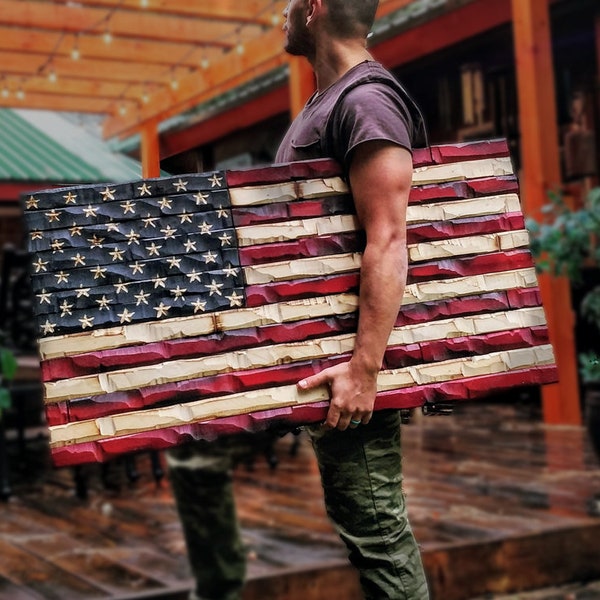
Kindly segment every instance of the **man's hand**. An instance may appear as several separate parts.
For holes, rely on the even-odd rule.
[[[370,421],[373,411],[377,386],[377,371],[369,371],[358,366],[355,361],[351,360],[326,369],[313,376],[306,378],[298,383],[299,388],[305,390],[324,385],[329,385],[331,397],[329,410],[324,426],[330,429],[336,428],[340,430],[356,427],[358,422],[366,424]]]

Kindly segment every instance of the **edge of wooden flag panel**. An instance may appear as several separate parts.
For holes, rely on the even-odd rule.
[[[243,432],[254,432],[274,428],[278,431],[325,420],[330,402],[319,402],[265,411],[259,411],[190,424],[153,430],[122,436],[117,436],[94,442],[76,442],[50,449],[52,461],[56,467],[69,466],[91,462],[102,462],[126,453],[144,450],[163,450],[176,445],[199,439],[212,440],[219,436]],[[510,389],[532,385],[539,385],[556,382],[557,370],[555,365],[464,379],[378,393],[375,409],[408,409],[417,408],[427,403],[471,401],[489,395],[491,389],[498,393]]]
[[[189,424],[247,413],[284,408],[329,400],[329,389],[325,386],[302,392],[294,384],[209,398],[165,407],[125,413],[50,427],[50,447],[54,448],[74,443],[96,441],[120,436]],[[551,344],[540,346],[490,353],[486,355],[462,358],[380,372],[378,379],[378,393],[449,382],[467,378],[476,378],[488,375],[508,373],[555,365]]]

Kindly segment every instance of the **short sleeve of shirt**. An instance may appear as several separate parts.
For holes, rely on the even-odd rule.
[[[412,122],[408,109],[402,100],[392,88],[384,83],[375,82],[357,86],[348,92],[342,100],[338,108],[334,113],[331,132],[335,158],[348,169],[352,153],[358,145],[370,141],[389,141],[411,151],[412,147],[409,133],[412,128]]]

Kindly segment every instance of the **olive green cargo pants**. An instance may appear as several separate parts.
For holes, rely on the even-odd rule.
[[[425,600],[429,597],[420,554],[408,521],[402,486],[399,413],[395,411],[378,411],[368,425],[345,431],[327,431],[319,426],[308,427],[320,468],[327,511],[340,536],[348,548],[350,561],[359,571],[362,587],[366,600]],[[246,558],[235,510],[233,495],[232,470],[237,463],[246,459],[255,447],[255,438],[247,435],[220,438],[214,442],[197,442],[169,450],[168,457],[171,484],[173,488],[187,545],[190,563],[196,582],[195,598],[205,600],[240,600],[246,571]]]

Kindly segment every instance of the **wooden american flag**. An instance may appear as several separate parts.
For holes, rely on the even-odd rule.
[[[125,452],[165,448],[194,438],[265,427],[281,421],[293,423],[320,421],[327,413],[328,389],[299,392],[295,382],[351,355],[356,324],[358,276],[365,236],[357,227],[352,200],[336,165],[328,159],[246,170],[195,174],[110,185],[86,185],[39,192],[22,196],[27,224],[46,411],[53,460],[57,466],[104,460]],[[495,140],[417,150],[408,215],[409,275],[403,301],[379,378],[376,408],[409,408],[438,402],[470,399],[511,387],[555,381],[556,371],[518,196],[518,188],[505,141]]]

